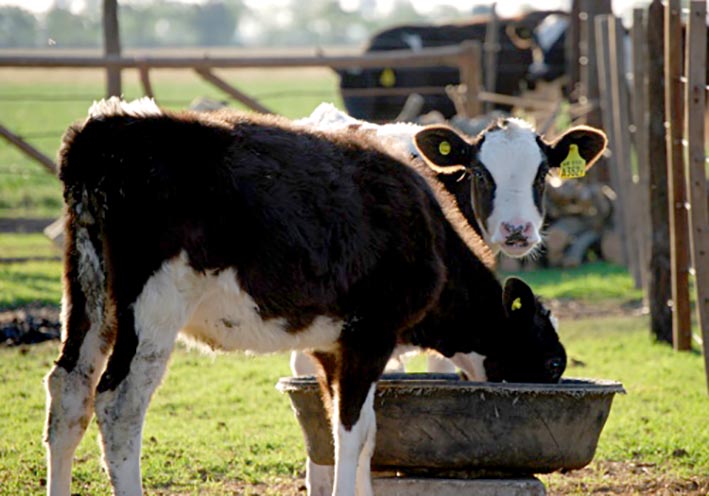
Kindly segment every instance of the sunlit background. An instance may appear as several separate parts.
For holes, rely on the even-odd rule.
[[[298,0],[174,0],[168,1],[142,0],[119,1],[124,46],[137,47],[207,45],[272,46],[354,45],[363,43],[374,31],[395,23],[440,22],[463,20],[473,14],[488,12],[492,0],[312,0],[305,2]],[[100,46],[100,22],[101,0],[0,0],[0,7],[17,7],[0,13],[0,47],[37,47],[56,46],[70,48]],[[500,17],[510,17],[525,11],[543,9],[569,9],[570,0],[546,0],[528,1],[500,0],[495,3]],[[627,24],[632,7],[649,3],[649,0],[613,0],[613,9]]]

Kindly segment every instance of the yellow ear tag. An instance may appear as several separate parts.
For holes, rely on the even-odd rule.
[[[451,146],[449,142],[447,141],[442,141],[439,145],[439,152],[441,155],[446,156],[450,154],[451,150]]]
[[[512,301],[511,310],[514,311],[518,310],[518,309],[522,308],[521,297],[520,299],[519,297]]]
[[[389,87],[393,87],[396,83],[396,77],[394,71],[390,68],[385,68],[382,72],[379,79],[381,86],[389,88]]]
[[[563,179],[577,178],[585,176],[586,161],[579,155],[578,145],[572,143],[569,147],[569,152],[565,160],[560,163],[560,177]]]

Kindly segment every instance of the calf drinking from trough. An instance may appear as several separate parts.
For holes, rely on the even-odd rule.
[[[93,105],[88,121],[67,131],[60,154],[60,172],[67,209],[62,353],[47,378],[48,494],[69,495],[73,454],[95,409],[101,435],[104,459],[115,494],[141,494],[140,454],[142,427],[149,401],[165,370],[178,333],[218,349],[269,352],[297,349],[310,351],[321,365],[323,394],[330,404],[336,455],[334,494],[372,494],[368,465],[373,450],[375,423],[372,401],[375,384],[396,344],[409,344],[432,349],[450,358],[472,376],[469,354],[477,351],[499,364],[500,375],[513,374],[519,360],[533,360],[524,367],[527,371],[558,367],[563,350],[545,312],[540,313],[530,289],[515,279],[502,288],[483,260],[489,254],[426,166],[387,154],[376,141],[360,136],[311,133],[275,117],[225,113],[210,115],[162,112],[148,100],[129,104],[115,99]],[[519,340],[520,319],[529,317],[538,330]],[[510,345],[502,356],[491,354],[502,342]],[[554,356],[529,352],[540,348],[557,350]]]
[[[297,120],[297,124],[325,132],[352,132],[368,134],[380,141],[385,148],[397,150],[412,160],[424,157],[437,170],[436,161],[458,166],[459,172],[452,174],[448,168],[436,174],[436,178],[454,197],[459,208],[475,231],[484,236],[491,249],[512,256],[526,255],[541,243],[540,232],[544,213],[543,200],[546,171],[560,168],[564,153],[568,154],[570,144],[580,146],[587,160],[585,168],[591,167],[605,147],[606,139],[601,131],[587,127],[573,127],[553,144],[547,144],[525,121],[510,119],[496,122],[475,138],[464,138],[451,129],[439,126],[426,129],[413,123],[376,124],[352,118],[332,105],[323,102],[308,117]],[[555,382],[561,377],[558,369],[561,359],[548,359],[549,368],[541,373],[524,369],[530,361],[518,360],[516,378],[502,376],[494,360],[479,356],[469,364],[478,373],[467,376],[473,380],[514,380],[522,382]],[[329,494],[331,486],[331,467],[314,465],[309,459],[305,478],[309,495]],[[307,375],[315,373],[315,365],[301,352],[294,352],[291,359],[291,369],[294,375]],[[438,354],[428,354],[429,371],[454,372],[456,368],[448,361],[437,358]],[[499,235],[503,229],[488,228],[506,218],[525,219],[515,223],[526,227],[506,230],[510,237],[502,239]],[[550,350],[538,349],[533,353],[553,355],[554,343],[549,343]],[[403,359],[397,355],[396,365],[403,372]],[[519,327],[533,332],[533,326],[529,324]],[[547,311],[540,305],[537,310],[540,315]],[[487,232],[498,232],[497,240]],[[510,351],[503,343],[499,343],[503,350]],[[516,222],[501,223],[508,226]]]

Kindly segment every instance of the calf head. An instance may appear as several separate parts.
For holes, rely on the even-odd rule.
[[[458,173],[471,182],[469,186],[459,181],[459,188],[470,188],[470,199],[476,220],[488,245],[495,251],[501,250],[510,257],[526,256],[541,240],[540,232],[544,216],[544,195],[547,172],[559,168],[570,160],[580,164],[579,174],[585,173],[601,155],[606,146],[606,136],[602,131],[586,126],[573,127],[552,143],[548,143],[524,121],[512,118],[498,121],[480,134],[474,141],[470,142],[449,127],[433,126],[425,128],[414,136],[416,147],[429,166],[441,175]]]
[[[504,308],[503,325],[499,328],[484,330],[490,335],[485,356],[475,353],[456,353],[450,357],[454,364],[461,368],[470,379],[494,382],[547,383],[558,383],[566,367],[566,352],[557,335],[556,320],[521,279],[509,278],[505,284],[502,297]]]
[[[535,296],[527,284],[516,278],[510,278],[506,281],[503,293],[503,303],[507,317],[507,345],[498,356],[492,354],[486,358],[484,364],[488,380],[495,382],[504,381],[513,382],[558,383],[566,367],[566,352],[558,337],[556,320],[551,313]]]

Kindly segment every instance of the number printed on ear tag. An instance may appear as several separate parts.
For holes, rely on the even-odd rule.
[[[569,152],[565,160],[561,162],[560,169],[560,177],[563,179],[577,178],[585,176],[586,162],[580,154],[579,155],[578,145],[572,143],[569,147]]]

